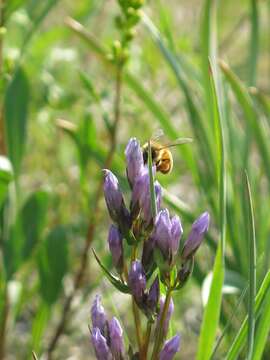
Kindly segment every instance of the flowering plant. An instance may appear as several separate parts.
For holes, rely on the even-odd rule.
[[[108,271],[94,252],[95,257],[109,280],[119,291],[131,295],[135,326],[138,346],[138,350],[134,350],[131,346],[125,350],[121,325],[116,318],[108,319],[101,302],[100,296],[96,297],[92,307],[91,316],[92,320],[91,337],[96,356],[98,360],[112,359],[119,360],[127,358],[145,360],[150,352],[151,343],[153,344],[151,359],[168,360],[172,359],[179,350],[180,344],[180,338],[179,334],[166,341],[169,324],[174,308],[172,294],[183,287],[191,275],[194,263],[194,256],[201,243],[209,225],[209,215],[206,211],[194,222],[186,241],[180,247],[180,242],[183,232],[182,224],[178,216],[170,216],[168,209],[161,209],[162,191],[160,184],[153,179],[156,170],[150,155],[151,147],[149,146],[148,166],[144,164],[143,155],[139,141],[133,137],[127,145],[125,153],[127,165],[126,172],[131,191],[131,201],[127,208],[117,177],[109,170],[104,170],[104,196],[111,219],[113,223],[109,228],[108,242],[116,275]],[[147,320],[147,326],[144,334],[141,328],[141,317],[143,313]],[[125,247],[131,247],[131,254],[130,259],[125,259]]]

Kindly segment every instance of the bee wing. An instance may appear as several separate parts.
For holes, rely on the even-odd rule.
[[[185,143],[190,143],[194,140],[191,138],[179,138],[175,140],[167,143],[166,144],[162,144],[162,148],[160,149],[163,149],[176,146],[178,145],[187,144]]]
[[[164,138],[165,134],[164,136],[164,132],[163,130],[159,128],[160,129],[156,129],[153,133],[150,139],[150,140],[157,141],[163,138]]]

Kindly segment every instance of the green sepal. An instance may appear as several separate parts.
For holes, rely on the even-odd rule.
[[[131,245],[135,245],[138,242],[133,233],[130,229],[129,231],[127,231],[124,235],[124,236],[127,241],[128,245],[133,246]]]
[[[110,281],[113,286],[123,293],[127,294],[131,294],[130,293],[129,287],[125,284],[118,278],[109,272],[107,268],[102,264],[96,253],[94,249],[92,248],[93,253],[97,262],[103,271],[108,280]]]
[[[170,271],[170,267],[166,260],[165,260],[163,255],[161,251],[158,247],[155,247],[154,250],[154,260],[162,275],[164,273],[169,273]]]

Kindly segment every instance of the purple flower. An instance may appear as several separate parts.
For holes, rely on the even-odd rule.
[[[172,360],[175,354],[179,351],[180,345],[180,335],[175,335],[174,337],[169,340],[165,342],[164,346],[159,356],[159,360]]]
[[[111,251],[113,264],[117,270],[121,273],[123,268],[123,239],[121,234],[116,226],[112,225],[111,224],[109,231],[108,240],[110,251]]]
[[[153,264],[154,260],[154,256],[153,256],[155,244],[155,240],[151,235],[148,240],[144,241],[142,255],[142,263],[143,267],[147,273],[150,270]]]
[[[183,232],[180,220],[178,216],[174,216],[171,220],[167,209],[162,209],[158,214],[156,219],[154,231],[152,236],[154,237],[157,246],[160,250],[164,258],[169,261],[170,265],[172,262],[174,257],[177,253],[179,246],[180,239]]]
[[[112,360],[112,355],[108,346],[105,338],[101,333],[100,329],[95,327],[95,328],[92,329],[91,337],[92,343],[94,347],[97,360]]]
[[[151,209],[150,181],[149,176],[148,168],[145,166],[140,176],[137,177],[134,186],[132,194],[132,207],[136,209],[135,213],[138,214],[138,209],[142,209],[142,217],[145,222],[147,227],[150,224],[153,217]],[[158,211],[159,211],[161,203],[162,190],[160,184],[156,180],[154,184],[156,198],[156,202]]]
[[[121,212],[121,207],[123,206],[123,202],[124,202],[122,193],[120,190],[118,180],[114,174],[109,170],[105,169],[104,172],[104,194],[106,203],[110,214],[112,219],[117,222],[119,213]]]
[[[164,336],[165,338],[168,331],[169,325],[169,324],[172,314],[174,310],[174,306],[173,299],[171,298],[169,306],[167,311],[166,318],[164,322]],[[164,308],[165,300],[165,296],[161,296],[160,301],[160,308],[158,317],[157,322],[157,324],[158,326],[161,320],[162,314]]]
[[[142,174],[144,166],[143,160],[143,156],[139,141],[135,138],[131,138],[129,141],[125,151],[126,158],[127,164],[127,176],[130,184],[133,186],[136,179],[136,178]]]
[[[91,310],[91,316],[92,324],[93,328],[99,328],[102,334],[104,334],[104,331],[106,323],[106,316],[105,311],[102,305],[101,304],[101,299],[100,295],[96,295]]]
[[[125,235],[128,231],[130,227],[130,218],[129,213],[125,206],[123,195],[119,187],[118,179],[115,176],[111,171],[104,169],[104,193],[105,199],[107,206],[111,219],[119,225],[121,232]]]
[[[124,350],[123,337],[123,331],[118,320],[117,320],[114,316],[111,321],[109,323],[109,329],[110,343],[110,347],[113,357],[117,360],[121,360],[123,357]]]
[[[187,240],[184,245],[182,252],[182,258],[185,260],[189,258],[194,254],[201,244],[205,233],[207,232],[209,225],[210,220],[210,216],[208,212],[205,212],[193,223],[192,228]]]
[[[146,286],[146,278],[144,270],[141,263],[141,262],[137,261],[137,260],[132,262],[130,270],[128,276],[128,282],[131,292],[135,299],[138,304],[142,304],[144,293]]]
[[[147,299],[147,306],[151,313],[155,312],[158,302],[160,293],[159,280],[158,276],[157,276],[151,286],[149,292]]]

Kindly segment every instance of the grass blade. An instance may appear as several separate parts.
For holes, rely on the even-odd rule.
[[[153,218],[154,219],[156,218],[157,214],[157,207],[155,190],[154,183],[153,169],[152,160],[151,144],[149,140],[148,143],[148,161],[149,179],[150,192],[151,200],[151,210]]]
[[[229,350],[226,357],[226,360],[235,360],[239,358],[239,354],[243,347],[245,343],[247,337],[248,331],[248,317],[247,315],[243,322],[241,327],[238,332],[234,340],[232,345]],[[269,270],[266,275],[258,292],[255,299],[255,318],[257,318],[263,308],[264,300],[270,296],[270,270]]]
[[[239,79],[224,62],[220,62],[220,66],[224,74],[226,79],[229,83],[238,101],[241,106],[246,120],[247,120],[248,130],[251,130],[253,134],[252,134],[256,139],[256,143],[260,152],[268,179],[270,182],[270,162],[267,141],[262,128],[260,122],[257,121],[257,114],[256,112],[249,94],[247,90],[244,86]]]
[[[254,343],[255,321],[255,308],[256,286],[256,245],[255,226],[253,208],[251,193],[250,185],[248,175],[246,171],[245,175],[247,195],[248,195],[248,223],[249,229],[248,233],[249,249],[249,295],[248,318],[248,359],[251,360],[252,356]]]
[[[214,120],[217,138],[217,144],[219,177],[218,181],[219,185],[219,212],[220,234],[220,239],[214,265],[212,282],[208,301],[204,313],[203,320],[200,332],[199,345],[197,356],[197,360],[208,360],[210,357],[214,347],[216,332],[218,327],[221,307],[222,295],[222,289],[225,275],[224,262],[225,237],[226,235],[226,182],[225,159],[224,138],[221,117],[220,105],[217,93],[217,77],[210,78],[212,91],[214,110]],[[214,75],[214,72],[210,72]]]
[[[262,359],[263,352],[266,344],[267,343],[268,335],[270,331],[270,293],[269,291],[264,302],[264,308],[261,317],[260,321],[256,330],[256,334],[254,348],[252,360],[258,360]]]

